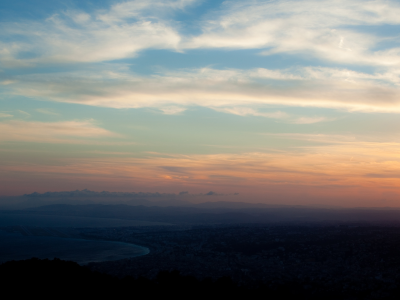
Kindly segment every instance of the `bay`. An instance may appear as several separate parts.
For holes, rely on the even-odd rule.
[[[59,259],[74,261],[82,265],[92,262],[111,261],[134,257],[148,254],[150,249],[132,244],[119,242],[66,238],[42,236],[26,236],[16,233],[10,233],[0,229],[0,262],[4,262],[12,260],[22,260],[34,257],[42,259],[46,259],[61,258]]]
[[[34,257],[42,259],[51,259],[56,258],[67,260],[74,261],[82,265],[92,262],[112,261],[144,255],[150,253],[148,248],[133,244],[113,241],[91,240],[87,240],[79,238],[60,237],[66,232],[72,228],[86,228],[140,226],[151,226],[170,225],[163,223],[116,219],[41,215],[0,213],[0,263],[12,260],[22,260]],[[47,231],[58,232],[60,236],[44,236],[28,233],[34,231]],[[20,232],[14,230],[16,227]]]

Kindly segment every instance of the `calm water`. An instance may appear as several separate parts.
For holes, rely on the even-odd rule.
[[[44,236],[26,236],[19,233],[11,233],[4,230],[0,230],[0,262],[25,259],[35,257],[43,259],[45,258],[52,259],[56,257],[61,259],[74,261],[80,264],[85,264],[91,262],[95,262],[116,260],[148,254],[150,252],[147,248],[136,245],[120,242],[100,241]],[[23,225],[24,226],[51,227],[77,227],[81,228],[86,227],[109,227],[132,226],[161,225],[155,223],[138,221],[96,218],[70,217],[27,215],[15,215],[4,213],[0,213],[0,227]]]
[[[15,214],[0,212],[0,227],[22,225],[26,226],[49,227],[81,227],[79,228],[88,227],[115,227],[140,226],[169,225],[171,224],[157,222],[153,222],[133,220],[129,220],[105,218],[77,217],[65,216],[38,215],[28,214]]]
[[[46,258],[52,259],[56,257],[61,259],[74,261],[80,264],[85,264],[91,262],[95,262],[116,260],[143,255],[147,254],[149,251],[147,248],[125,243],[105,241],[95,241],[78,239],[38,236],[26,236],[16,233],[10,233],[0,230],[0,261],[19,260],[35,257],[43,259]]]

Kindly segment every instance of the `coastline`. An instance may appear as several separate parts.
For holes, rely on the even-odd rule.
[[[0,229],[0,244],[2,244],[0,251],[0,262],[4,262],[12,260],[22,260],[34,257],[45,259],[49,259],[58,258],[64,260],[69,260],[74,261],[81,265],[85,265],[92,262],[99,262],[112,261],[146,255],[150,253],[149,248],[134,244],[124,242],[116,241],[94,240],[69,237],[35,236],[27,236],[17,233],[10,233]]]

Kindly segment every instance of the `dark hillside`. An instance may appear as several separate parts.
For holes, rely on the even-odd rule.
[[[250,297],[258,295],[271,299],[281,299],[284,295],[286,299],[307,299],[314,298],[311,293],[298,284],[288,283],[288,286],[277,286],[272,289],[262,286],[255,288],[240,287],[227,277],[216,280],[206,279],[201,281],[189,276],[182,276],[176,271],[171,272],[161,271],[155,279],[151,280],[140,278],[136,279],[128,277],[119,279],[92,271],[75,263],[56,259],[52,260],[33,259],[28,260],[7,262],[0,266],[0,274],[3,294],[13,290],[14,297],[21,297],[27,295],[33,296],[38,295],[45,297],[61,295],[66,296],[82,295],[91,296],[103,296],[115,297],[132,294],[137,295],[146,295],[151,298],[157,297],[181,299],[218,296],[223,297]]]
[[[115,298],[126,297],[166,298],[183,299],[193,298],[198,299],[221,297],[227,299],[231,298],[264,299],[371,299],[398,299],[399,293],[399,288],[392,289],[391,294],[374,296],[373,293],[360,291],[356,292],[328,292],[317,282],[305,281],[283,281],[260,284],[255,283],[249,286],[239,286],[228,277],[221,278],[216,280],[207,279],[199,280],[194,277],[181,275],[176,271],[162,271],[153,279],[127,277],[120,279],[107,275],[91,271],[87,268],[72,262],[57,259],[51,260],[41,260],[33,258],[25,261],[11,261],[0,265],[0,277],[3,295],[12,292],[14,298],[40,296],[41,298],[76,297],[77,295],[87,297],[111,297]]]

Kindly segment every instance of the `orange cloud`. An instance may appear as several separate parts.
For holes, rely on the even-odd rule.
[[[371,206],[388,205],[387,198],[391,199],[390,205],[400,205],[400,199],[396,193],[400,186],[400,143],[344,142],[340,140],[333,144],[315,147],[299,148],[290,152],[256,153],[200,155],[173,155],[150,153],[145,157],[112,157],[58,160],[56,164],[14,163],[3,167],[1,177],[4,182],[9,174],[24,174],[28,181],[39,174],[41,178],[63,179],[67,185],[70,181],[79,182],[79,188],[93,188],[94,182],[103,190],[111,190],[177,192],[183,189],[198,192],[213,190],[223,193],[239,192],[247,201],[260,201],[278,203],[289,203]]]

